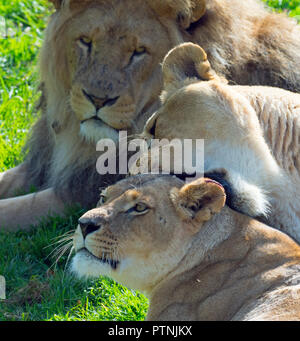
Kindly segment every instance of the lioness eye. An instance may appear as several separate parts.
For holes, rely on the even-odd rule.
[[[142,203],[138,203],[137,205],[136,203],[135,210],[136,212],[140,213],[145,211],[148,210],[148,206],[146,204]]]
[[[100,205],[104,204],[107,200],[107,197],[103,195],[100,195],[99,203]]]
[[[135,215],[141,215],[147,213],[149,211],[149,207],[146,204],[142,203],[137,203],[137,204],[129,209],[126,213],[129,213]]]

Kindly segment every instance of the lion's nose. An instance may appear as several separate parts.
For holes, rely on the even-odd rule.
[[[80,218],[78,222],[82,232],[83,238],[85,239],[87,235],[96,231],[99,229],[100,229],[100,227],[99,223],[92,219],[86,218]]]
[[[107,106],[111,106],[115,104],[119,98],[119,96],[114,98],[104,97],[106,98],[100,98],[98,97],[88,93],[83,89],[83,93],[85,96],[96,108],[98,110],[103,107]]]

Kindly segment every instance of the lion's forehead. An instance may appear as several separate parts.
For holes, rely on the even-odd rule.
[[[104,2],[95,1],[91,3],[87,3],[83,2],[81,7],[71,12],[72,19],[76,21],[77,17],[81,22],[86,16],[88,28],[96,24],[100,27],[106,29],[110,28],[110,24],[113,23],[115,28],[129,27],[136,28],[138,25],[140,29],[145,26],[140,27],[139,24],[144,21],[155,17],[153,12],[145,0],[131,0],[115,1],[111,0]],[[96,16],[99,19],[99,15],[101,15],[101,20],[95,20]]]
[[[175,177],[166,175],[153,175],[150,174],[146,175],[139,175],[128,178],[121,181],[113,185],[108,187],[101,193],[106,196],[110,200],[112,200],[123,195],[123,194],[127,192],[128,198],[132,198],[134,200],[143,195],[151,195],[159,197],[163,194],[168,195],[169,191],[172,187],[178,187],[178,188],[182,185],[182,181]]]

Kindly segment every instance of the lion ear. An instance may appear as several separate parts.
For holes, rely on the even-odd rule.
[[[181,26],[185,29],[189,28],[192,23],[196,22],[202,17],[203,17],[206,12],[206,0],[191,0],[190,2],[190,6],[188,12],[187,10],[180,12],[177,15],[177,19]],[[184,1],[187,2],[189,1]]]
[[[171,83],[180,83],[187,78],[197,78],[200,80],[207,81],[215,79],[217,80],[221,80],[212,68],[207,58],[205,51],[199,46],[195,44],[191,43],[183,43],[172,49],[166,56],[162,64],[163,77],[165,86]]]
[[[217,182],[213,180],[205,178],[200,178],[190,183],[185,185],[181,189],[175,188],[171,189],[170,194],[171,200],[180,218],[187,222],[193,233],[198,232],[203,223],[211,219],[212,215],[221,211],[225,204],[226,200],[226,196],[224,188]]]
[[[64,0],[48,0],[52,3],[53,3],[57,11],[58,10],[61,8],[63,1]]]
[[[192,23],[197,21],[205,14],[206,10],[206,0],[148,0],[149,4],[156,12],[159,16],[164,17],[168,17],[176,21],[185,29],[189,28]]]

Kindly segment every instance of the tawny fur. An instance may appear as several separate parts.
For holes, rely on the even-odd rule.
[[[150,304],[147,319],[156,321],[237,320],[300,320],[300,246],[286,235],[251,218],[224,207],[225,193],[223,187],[209,179],[200,178],[188,185],[174,177],[143,175],[126,179],[107,189],[103,194],[106,199],[105,203],[83,215],[73,239],[76,252],[72,265],[75,273],[82,277],[98,277],[102,275],[108,276],[130,288],[140,290],[148,296]],[[141,202],[149,208],[142,213],[135,213],[134,207]],[[83,237],[84,227],[91,223],[95,228]]]
[[[215,70],[235,84],[258,84],[279,86],[294,91],[300,91],[300,30],[295,21],[281,14],[270,13],[259,1],[221,0],[185,0],[169,1],[125,0],[121,1],[87,0],[52,0],[56,8],[47,27],[40,59],[40,77],[42,93],[41,104],[41,117],[33,128],[27,147],[27,178],[23,184],[15,183],[26,190],[31,184],[40,189],[53,188],[59,197],[69,202],[77,202],[86,207],[92,207],[97,200],[98,189],[104,183],[117,181],[113,175],[103,179],[96,171],[95,165],[98,155],[95,151],[95,141],[107,137],[116,139],[118,129],[126,129],[131,134],[139,131],[148,117],[159,105],[157,98],[162,88],[162,81],[160,65],[165,54],[173,47],[185,41],[192,41],[204,47]],[[95,115],[95,106],[82,94],[82,89],[103,100],[120,97],[114,105],[102,108],[96,113],[102,121],[83,121]],[[14,180],[0,187],[1,198],[7,197],[5,188],[11,187],[10,193],[15,191]],[[90,56],[88,47],[78,41],[81,36],[93,40],[93,48]],[[145,53],[132,58],[133,51],[145,47]]]

